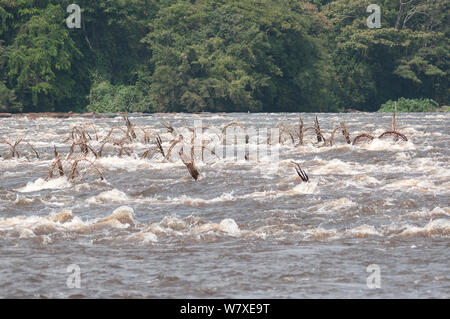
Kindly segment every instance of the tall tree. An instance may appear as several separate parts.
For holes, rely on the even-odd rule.
[[[17,30],[17,34],[12,42],[5,50],[5,71],[7,84],[15,91],[17,96],[22,102],[26,111],[39,110],[54,110],[54,106],[67,101],[74,96],[76,87],[75,76],[72,66],[81,60],[82,54],[69,35],[69,31],[64,25],[65,14],[61,6],[51,4],[36,13]]]
[[[335,27],[334,33],[330,34],[330,40],[335,44],[336,48],[333,53],[336,67],[339,75],[338,79],[341,87],[341,98],[346,106],[375,110],[385,101],[403,96],[412,98],[425,97],[431,97],[444,104],[448,99],[449,50],[448,23],[445,22],[448,17],[448,2],[444,0],[423,1],[419,0],[386,0],[381,4],[382,12],[382,29],[369,29],[366,25],[366,9],[371,1],[350,0],[350,1],[336,0],[324,6],[324,13],[332,20]]]
[[[219,1],[206,0],[193,3],[183,1],[176,1],[166,8],[162,9],[151,25],[151,31],[144,40],[152,50],[151,64],[155,67],[151,79],[150,95],[155,104],[155,109],[161,111],[210,111],[311,110],[315,106],[321,106],[325,109],[331,105],[327,87],[330,82],[330,74],[325,49],[313,33],[319,22],[315,16],[304,9],[298,2],[289,0],[277,1],[266,0],[258,1]]]

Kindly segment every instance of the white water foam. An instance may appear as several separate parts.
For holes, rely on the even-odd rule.
[[[48,189],[62,189],[71,187],[72,185],[67,179],[67,178],[63,176],[58,178],[57,178],[46,181],[44,179],[40,178],[32,182],[28,182],[24,187],[17,189],[17,191],[22,193],[33,192]]]
[[[128,197],[125,193],[121,191],[116,189],[111,189],[113,190],[103,192],[95,196],[86,199],[86,202],[90,204],[107,203],[124,203],[130,200],[129,199]]]

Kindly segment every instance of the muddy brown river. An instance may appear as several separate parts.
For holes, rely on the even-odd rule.
[[[338,298],[450,298],[450,113],[398,114],[398,129],[408,140],[377,136],[391,129],[392,114],[317,114],[324,137],[328,136],[344,120],[352,140],[361,133],[372,134],[374,140],[364,139],[353,146],[338,132],[332,146],[318,142],[313,130],[305,131],[303,145],[298,145],[298,136],[293,134],[294,144],[287,130],[281,133],[281,144],[252,136],[244,145],[250,155],[245,158],[216,157],[194,162],[201,176],[194,181],[183,163],[169,157],[166,161],[158,152],[142,159],[143,152],[155,146],[156,131],[160,134],[163,150],[167,153],[178,132],[170,133],[161,123],[161,119],[175,128],[193,127],[195,122],[217,130],[208,134],[212,141],[227,123],[236,122],[242,127],[263,132],[290,124],[294,131],[301,115],[306,127],[314,125],[314,114],[162,114],[130,116],[136,135],[136,139],[126,140],[126,127],[121,117],[96,119],[12,118],[0,119],[0,139],[12,143],[22,138],[13,158],[8,143],[0,143],[0,298]],[[100,156],[82,155],[77,146],[69,159],[73,128],[83,126],[88,134],[88,143],[97,153],[110,129],[117,126]],[[54,160],[53,145],[59,151],[65,175],[61,177],[56,166],[52,178],[45,179]],[[74,179],[69,178],[72,163],[81,156],[91,161],[103,176],[103,181],[87,161],[80,162]],[[291,163],[298,162],[310,179],[303,183]],[[253,155],[264,143],[271,152],[261,157]],[[233,138],[224,142],[233,144]]]

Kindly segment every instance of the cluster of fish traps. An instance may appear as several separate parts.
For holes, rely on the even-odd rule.
[[[61,155],[54,145],[53,150],[54,159],[47,174],[46,180],[57,177],[65,176],[70,180],[77,178],[82,178],[87,174],[95,174],[103,181],[104,176],[100,169],[95,165],[95,159],[103,157],[107,148],[119,157],[124,155],[131,156],[136,153],[133,147],[134,141],[140,141],[149,146],[139,157],[143,159],[153,159],[158,153],[162,158],[162,162],[166,162],[172,159],[177,152],[177,159],[181,160],[194,180],[198,180],[200,174],[196,166],[193,151],[196,139],[194,129],[188,128],[192,133],[190,140],[186,140],[177,129],[162,119],[161,123],[172,137],[169,141],[169,147],[164,150],[162,138],[157,131],[132,124],[128,117],[123,116],[124,125],[112,127],[104,137],[100,137],[94,124],[86,123],[73,127],[64,142],[71,146],[65,156]],[[343,121],[331,132],[330,136],[326,138],[320,127],[317,116],[315,117],[313,126],[305,127],[302,118],[299,117],[298,125],[289,125],[282,123],[275,125],[279,130],[278,143],[289,141],[293,144],[299,146],[304,145],[304,135],[309,132],[314,132],[317,141],[316,145],[320,147],[332,146],[337,132],[341,132],[347,144],[355,145],[365,142],[370,142],[377,138],[393,137],[397,141],[408,141],[407,137],[398,131],[395,111],[392,121],[392,128],[377,137],[368,133],[361,133],[352,139],[346,125]],[[0,145],[6,145],[10,152],[4,159],[19,158],[23,155],[27,158],[31,153],[39,159],[40,155],[34,146],[22,138],[14,142],[4,139],[0,139]],[[219,137],[223,144],[226,144],[226,132],[229,127],[238,127],[245,132],[245,126],[237,122],[231,122],[224,126]],[[308,182],[309,178],[298,162],[292,162],[295,171],[303,182]],[[202,154],[206,150],[215,155],[205,142],[200,146]],[[245,135],[245,143],[249,144],[249,136]],[[92,141],[97,141],[97,149],[92,145]],[[175,146],[180,143],[184,144],[181,149]],[[268,136],[268,144],[273,143]],[[190,152],[185,152],[186,144]],[[202,127],[203,131],[209,127]],[[248,160],[247,154],[244,159]]]

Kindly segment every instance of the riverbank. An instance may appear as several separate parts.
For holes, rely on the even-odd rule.
[[[126,114],[125,112],[111,113],[95,113],[89,112],[85,113],[59,112],[44,112],[42,113],[0,113],[0,118],[7,118],[16,117],[21,118],[25,117],[32,118],[91,118],[112,118]],[[450,112],[450,106],[443,106],[437,110],[432,112]],[[343,113],[373,113],[371,112],[365,112],[357,110],[348,109]],[[142,115],[145,113],[131,113],[134,114],[138,114]],[[199,114],[197,113],[189,113],[192,114]]]
[[[10,113],[0,113],[0,118],[4,118],[17,117],[21,118],[25,117],[32,118],[40,118],[44,117],[49,118],[113,118],[125,114],[125,113],[100,114],[92,113],[70,113],[72,112],[64,113],[60,113],[46,112],[44,113],[14,113],[16,114]]]

